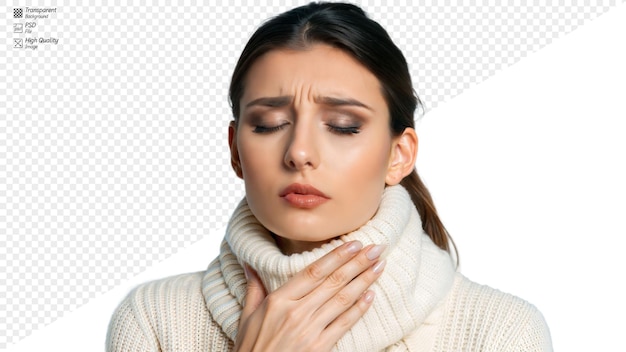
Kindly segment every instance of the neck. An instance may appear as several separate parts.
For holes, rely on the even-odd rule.
[[[271,234],[277,245],[283,254],[288,256],[294,254],[298,254],[312,250],[330,242],[337,238],[331,238],[327,240],[317,242],[301,241],[289,239],[275,234]]]

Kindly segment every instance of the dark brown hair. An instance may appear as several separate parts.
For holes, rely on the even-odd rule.
[[[414,128],[414,112],[421,103],[413,88],[407,63],[402,53],[393,42],[386,31],[376,22],[367,17],[363,10],[355,5],[343,3],[311,3],[283,13],[269,20],[256,30],[245,47],[234,70],[230,87],[229,96],[234,119],[238,123],[240,111],[239,103],[244,91],[246,75],[255,60],[269,51],[283,48],[296,49],[305,49],[313,43],[323,43],[343,49],[350,54],[375,75],[381,83],[383,95],[389,108],[391,132],[395,135],[399,135],[407,128]],[[415,170],[400,182],[407,190],[421,217],[423,229],[438,247],[449,252],[454,243],[440,220],[430,194]]]

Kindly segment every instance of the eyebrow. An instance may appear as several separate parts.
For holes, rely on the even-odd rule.
[[[339,98],[326,96],[322,96],[315,99],[316,102],[326,105],[333,106],[353,106],[365,108],[372,111],[372,108],[361,102],[355,99],[349,98]]]
[[[246,108],[257,105],[271,107],[282,107],[288,105],[292,101],[293,97],[291,96],[279,96],[275,97],[263,97],[253,100],[246,104]]]
[[[316,103],[318,103],[330,106],[352,106],[361,107],[372,111],[372,108],[365,104],[355,99],[349,98],[341,98],[326,96],[321,96],[314,99]],[[279,96],[275,97],[263,97],[255,99],[245,105],[246,108],[257,105],[271,107],[282,107],[290,104],[293,99],[293,96]]]

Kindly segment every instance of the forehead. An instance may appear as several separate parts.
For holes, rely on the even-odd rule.
[[[344,50],[324,44],[314,44],[302,50],[284,49],[273,50],[259,57],[252,66],[247,74],[244,93],[240,102],[243,107],[248,102],[266,96],[293,96],[300,99],[309,97],[312,99],[317,96],[329,96],[356,99],[360,101],[367,101],[367,105],[386,110],[386,105],[378,78],[364,66]]]

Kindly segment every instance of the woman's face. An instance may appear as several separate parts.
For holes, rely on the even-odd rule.
[[[239,103],[241,113],[237,127],[231,124],[229,136],[233,161],[238,175],[244,179],[247,199],[250,209],[262,224],[280,238],[279,243],[285,253],[301,252],[356,229],[371,219],[377,210],[386,183],[397,183],[394,179],[388,182],[394,159],[394,138],[390,132],[388,110],[378,79],[357,61],[340,49],[317,43],[304,50],[273,50],[257,59],[246,76],[244,94]]]

